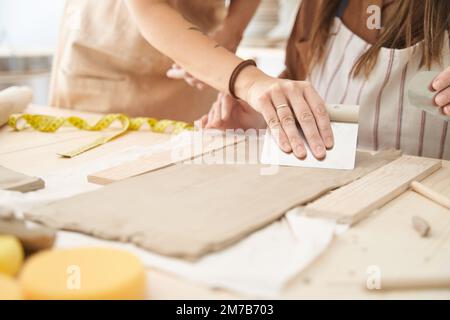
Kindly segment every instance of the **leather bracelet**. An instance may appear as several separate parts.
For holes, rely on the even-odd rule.
[[[236,96],[235,91],[235,83],[237,79],[237,78],[242,70],[249,66],[254,66],[256,67],[257,65],[255,61],[251,59],[243,61],[241,63],[236,66],[231,75],[229,82],[229,92],[232,97],[236,99],[240,99]]]

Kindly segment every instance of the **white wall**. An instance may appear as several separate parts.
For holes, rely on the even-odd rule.
[[[6,32],[9,42],[17,49],[54,48],[56,45],[60,18],[64,4],[64,0],[0,0],[0,35],[2,29]]]

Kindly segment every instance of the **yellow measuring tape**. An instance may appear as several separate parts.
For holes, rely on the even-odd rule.
[[[110,135],[100,137],[91,143],[80,147],[73,151],[58,153],[61,156],[71,158],[104,144],[120,136],[128,131],[138,131],[144,124],[148,125],[151,131],[159,133],[178,133],[184,130],[194,130],[193,125],[185,122],[169,120],[159,120],[152,118],[143,117],[131,118],[123,114],[109,114],[104,116],[93,125],[91,125],[85,120],[79,117],[74,116],[68,117],[59,117],[46,115],[32,114],[14,114],[9,117],[8,125],[16,131],[21,131],[29,127],[41,132],[55,132],[63,126],[69,125],[77,128],[81,130],[92,131],[101,131],[110,127],[112,123],[117,121],[121,123],[121,128],[116,132]]]

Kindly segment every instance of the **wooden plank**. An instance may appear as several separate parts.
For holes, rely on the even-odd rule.
[[[285,290],[282,298],[289,299],[315,298],[328,299],[450,299],[450,289],[435,289],[435,279],[450,279],[450,217],[449,210],[423,197],[412,190],[408,190],[341,235],[337,236],[329,249],[304,271],[293,279],[292,283]],[[447,197],[450,197],[450,167],[445,166],[420,182]],[[427,238],[421,238],[414,229],[410,219],[418,215],[430,224],[432,230]],[[377,267],[380,272],[381,290],[369,290],[366,285],[368,280],[372,278]],[[403,288],[396,290],[387,290],[394,287],[395,279],[402,280],[396,286],[402,284]],[[440,287],[446,286],[443,282]]]
[[[315,216],[326,217],[335,219],[339,222],[353,224],[365,218],[368,214],[392,200],[408,189],[411,181],[420,181],[439,169],[442,165],[440,160],[421,158],[408,156],[404,156],[348,185],[336,190],[316,201],[306,206],[305,211],[306,215]]]
[[[197,158],[203,155],[235,144],[245,140],[245,137],[224,135],[206,136],[201,137],[204,139],[199,148],[195,143],[165,151],[122,164],[118,166],[110,168],[92,174],[87,177],[89,182],[97,184],[104,185],[146,173],[158,170],[172,165],[178,163]]]
[[[398,276],[390,278],[384,277],[383,276],[382,281],[381,290],[400,290],[423,289],[450,289],[450,272],[445,275],[432,275],[422,275],[419,277],[415,276],[411,277],[398,277]]]
[[[126,134],[121,137],[72,159],[63,158],[58,156],[56,152],[69,148],[75,148],[80,145],[90,142],[94,139],[99,136],[99,133],[89,132],[92,135],[82,137],[78,139],[69,141],[61,141],[57,143],[49,143],[45,145],[34,148],[12,152],[7,154],[0,155],[0,163],[8,168],[30,175],[41,177],[45,175],[53,174],[57,171],[71,169],[114,154],[120,151],[134,146],[149,147],[170,141],[171,135],[155,133],[147,131],[134,131]],[[20,133],[0,133],[0,146],[5,139],[9,143],[9,137]],[[46,135],[38,132],[30,132],[30,140],[39,135]],[[30,165],[30,159],[33,159],[33,165]],[[54,134],[46,134],[50,138]],[[60,133],[54,133],[56,137]],[[80,130],[79,134],[84,134]]]

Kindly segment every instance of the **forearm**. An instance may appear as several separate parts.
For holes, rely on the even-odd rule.
[[[197,27],[187,21],[165,1],[149,0],[127,0],[127,4],[142,34],[153,46],[176,62],[196,78],[206,83],[220,91],[228,92],[228,82],[231,74],[234,69],[242,60],[221,46],[201,32]]]

